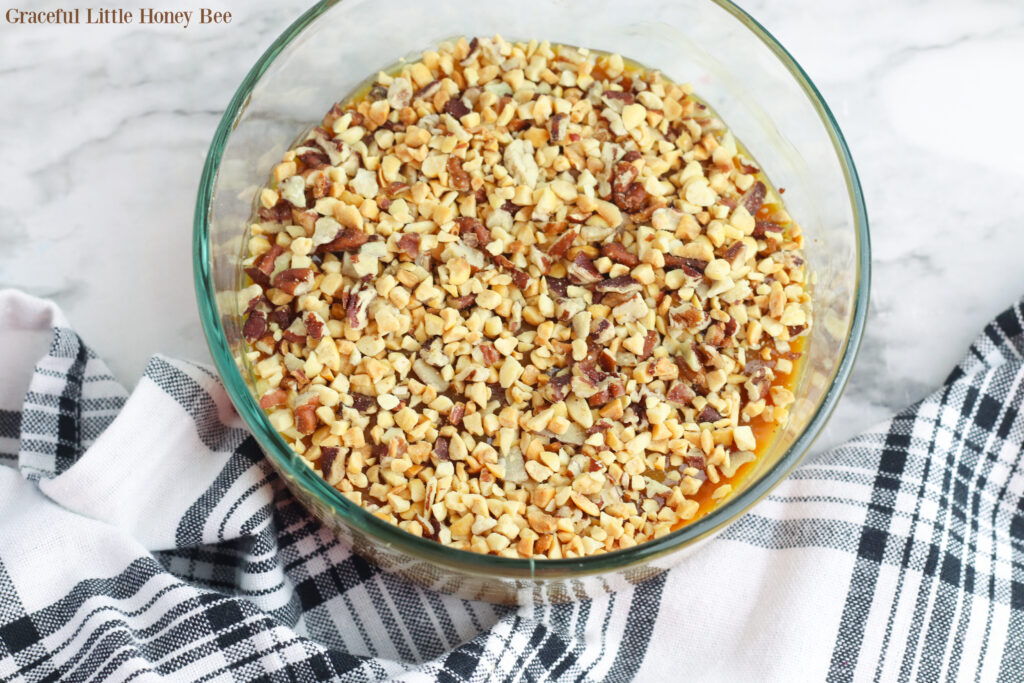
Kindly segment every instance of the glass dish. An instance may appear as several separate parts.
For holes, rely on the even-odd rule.
[[[854,165],[834,118],[807,75],[778,42],[750,16],[726,0],[680,0],[670,3],[587,0],[521,0],[515,3],[487,3],[471,0],[423,3],[406,0],[323,1],[305,13],[277,39],[251,69],[228,106],[212,142],[200,184],[194,222],[194,272],[200,315],[216,366],[234,404],[270,460],[299,500],[350,545],[385,568],[434,588],[468,598],[520,603],[567,600],[597,594],[662,572],[741,515],[784,478],[803,457],[833,411],[849,375],[863,331],[868,303],[870,256],[867,216]],[[511,39],[540,39],[620,53],[679,82],[692,82],[696,94],[712,106],[757,160],[775,186],[785,188],[786,206],[805,232],[807,262],[815,280],[815,320],[790,419],[735,493],[709,514],[671,534],[633,548],[585,558],[550,560],[511,559],[455,550],[401,531],[348,501],[298,459],[271,426],[250,391],[251,375],[243,360],[242,321],[233,292],[245,281],[240,266],[255,195],[284,151],[333,105],[375,72],[454,36],[495,35]]]

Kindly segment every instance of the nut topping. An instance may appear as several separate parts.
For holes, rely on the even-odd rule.
[[[337,104],[274,168],[269,186],[260,190],[242,267],[249,279],[236,298],[257,398],[269,421],[301,459],[344,496],[383,520],[452,548],[512,557],[565,558],[614,551],[657,538],[706,513],[740,486],[740,466],[756,458],[797,401],[792,385],[805,338],[814,327],[801,232],[762,173],[744,157],[722,122],[685,87],[617,57],[549,43],[514,44],[497,37],[450,41],[377,77],[363,96]]]

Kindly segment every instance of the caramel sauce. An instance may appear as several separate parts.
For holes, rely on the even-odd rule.
[[[748,423],[758,444],[754,460],[740,466],[731,478],[720,475],[719,484],[711,484],[707,482],[690,498],[697,501],[699,505],[698,511],[692,519],[680,521],[673,527],[673,531],[688,525],[712,512],[721,504],[729,500],[743,485],[750,474],[756,469],[765,453],[772,447],[783,425],[765,420],[758,416]],[[790,342],[791,352],[801,354],[800,358],[792,361],[793,365],[792,372],[787,374],[776,373],[770,387],[783,387],[795,392],[804,361],[803,354],[807,337],[803,336]],[[712,494],[716,488],[723,484],[732,484],[733,492],[719,500],[712,499]]]

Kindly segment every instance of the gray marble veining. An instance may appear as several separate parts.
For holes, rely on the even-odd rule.
[[[858,167],[871,219],[874,273],[867,333],[847,391],[815,451],[837,443],[922,397],[939,384],[989,318],[1024,294],[1024,230],[1019,213],[1019,189],[1024,178],[1024,132],[1018,121],[1024,95],[1012,82],[1024,69],[1024,4],[994,0],[820,2],[756,0],[743,6],[786,46],[820,88],[844,131]],[[127,385],[137,380],[147,357],[156,352],[206,361],[209,357],[197,317],[191,271],[191,230],[196,188],[207,148],[224,106],[255,59],[305,7],[304,2],[246,3],[233,0],[219,3],[235,17],[228,26],[17,26],[0,22],[0,225],[0,283],[57,300],[81,333]],[[44,9],[47,3],[28,2],[23,9]]]

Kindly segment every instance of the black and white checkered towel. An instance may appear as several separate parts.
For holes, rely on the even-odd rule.
[[[281,681],[398,679],[411,681],[560,680],[800,681],[805,680],[1024,680],[1024,301],[991,322],[941,389],[894,419],[796,470],[770,497],[676,569],[614,595],[572,604],[512,608],[469,602],[427,591],[381,571],[345,547],[301,509],[263,458],[238,419],[211,368],[156,356],[129,397],[51,304],[11,291],[0,293],[0,598],[0,681],[191,680]],[[36,363],[52,331],[49,353]]]

